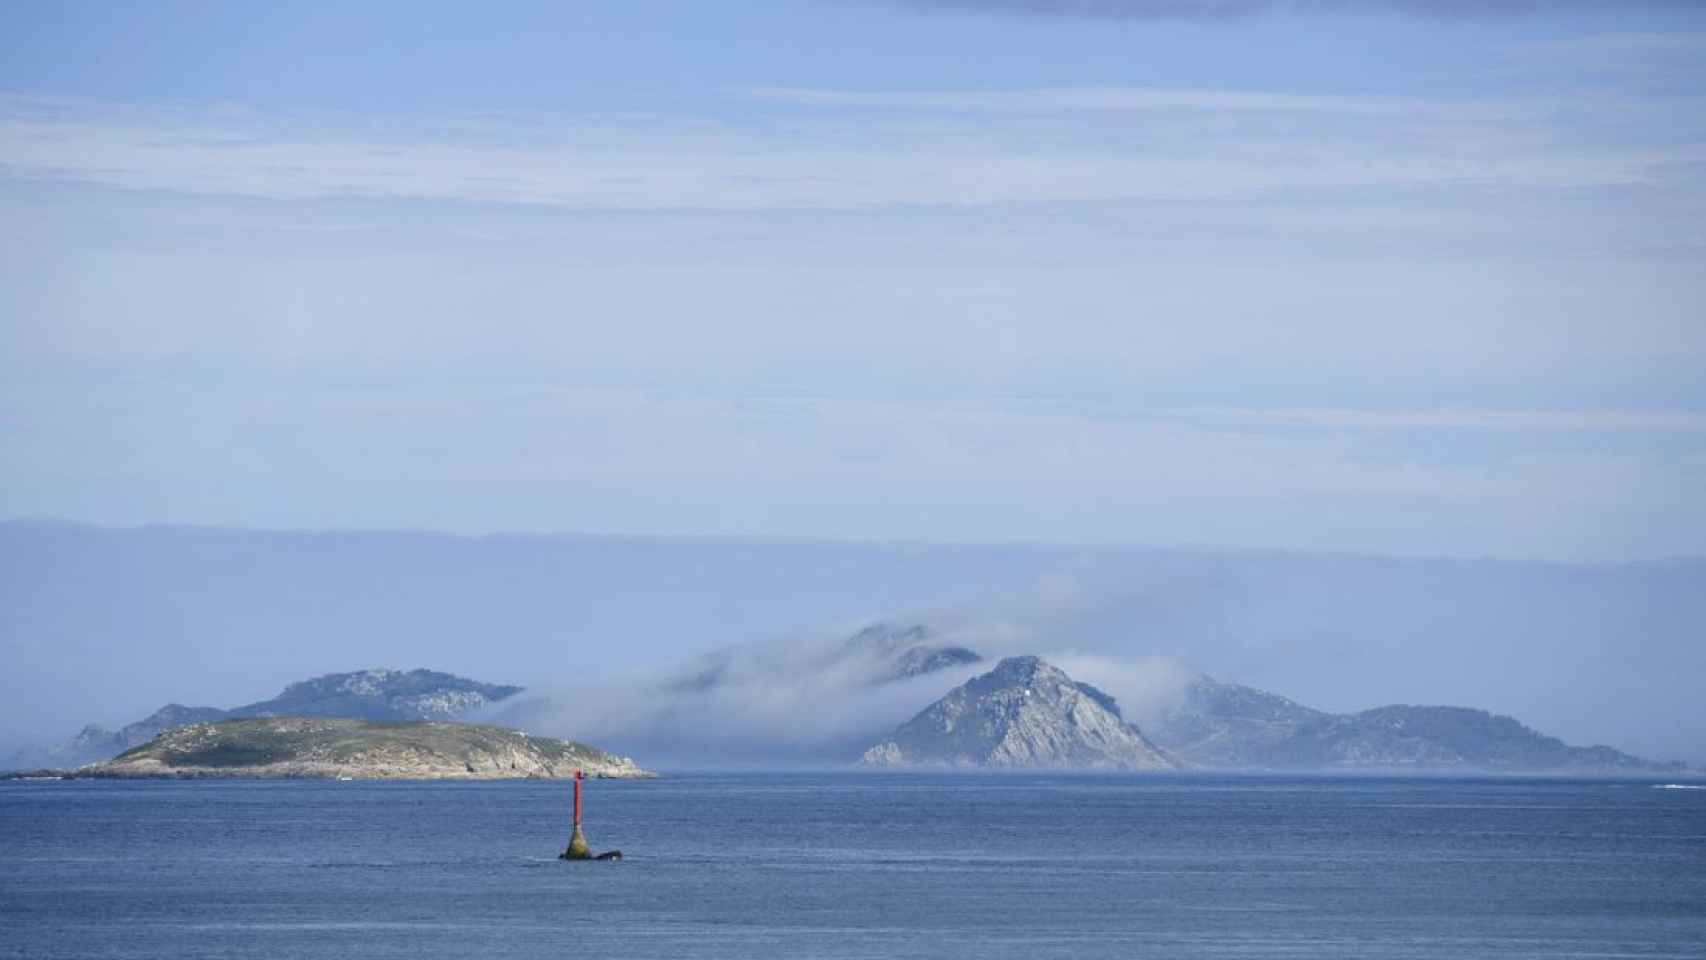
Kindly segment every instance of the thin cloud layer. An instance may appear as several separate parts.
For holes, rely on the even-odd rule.
[[[36,182],[72,182],[135,190],[274,199],[380,198],[629,211],[857,210],[884,207],[982,208],[1135,200],[1176,200],[1367,191],[1690,187],[1704,148],[1686,138],[1628,136],[1647,113],[1640,104],[1613,100],[1571,105],[1567,121],[1559,120],[1559,104],[1546,101],[1442,102],[1184,89],[1123,88],[1022,90],[1002,93],[852,91],[770,88],[745,94],[780,114],[716,121],[697,116],[459,115],[372,117],[237,112],[215,109],[144,110],[77,101],[0,98],[0,178]],[[1088,109],[1106,120],[1086,125],[1079,114]]]
[[[0,102],[0,335],[0,402],[10,426],[0,474],[16,513],[114,521],[746,533],[781,536],[1122,540],[1561,557],[1639,557],[1698,551],[1702,538],[1701,252],[1706,251],[1706,103],[1699,78],[1700,23],[1655,16],[1440,26],[1395,16],[1333,23],[1278,15],[1229,30],[1048,27],[1026,18],[937,16],[846,2],[703,16],[722,60],[701,62],[655,15],[606,7],[563,43],[621,56],[548,78],[483,71],[474,87],[428,95],[460,41],[390,70],[359,60],[395,88],[365,99],[340,76],[269,70],[268,48],[230,47],[228,74],[157,69],[200,84],[136,90],[16,82]],[[1351,4],[984,5],[983,9],[1110,14],[1351,9]],[[208,38],[107,20],[128,45],[192,62]],[[632,83],[635,63],[693,73]],[[252,73],[267,90],[229,86]]]
[[[1533,14],[1588,8],[1625,8],[1639,6],[1681,6],[1680,0],[894,0],[901,5],[918,9],[1000,13],[1050,17],[1125,19],[1231,19],[1265,15],[1352,14],[1395,13],[1418,16],[1475,17]]]
[[[1312,96],[1254,91],[1125,87],[1082,87],[1000,91],[926,91],[872,92],[760,86],[743,92],[759,101],[817,107],[847,107],[922,111],[1005,112],[1058,111],[1062,112],[1225,111],[1243,113],[1302,113],[1394,116],[1423,109],[1427,105],[1388,97],[1338,96]]]

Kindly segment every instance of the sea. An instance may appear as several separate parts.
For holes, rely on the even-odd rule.
[[[0,783],[0,957],[39,958],[742,958],[1539,958],[1706,957],[1706,788],[1644,781],[791,773],[674,773],[654,781],[587,781],[585,830],[594,851],[621,849],[621,862],[560,862],[569,831],[570,787],[566,782],[18,781]]]

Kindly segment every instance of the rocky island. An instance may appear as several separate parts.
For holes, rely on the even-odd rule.
[[[1060,669],[1033,655],[1003,659],[994,669],[955,688],[864,754],[862,764],[881,767],[1032,768],[1095,770],[1169,770],[1178,766],[1135,727],[1125,722],[1113,697],[1090,685],[1073,680]]]
[[[860,761],[864,766],[1131,771],[1154,770],[1515,773],[1584,775],[1680,773],[1684,764],[1651,762],[1605,746],[1575,747],[1532,729],[1510,717],[1463,707],[1392,705],[1349,714],[1335,714],[1307,707],[1278,694],[1198,675],[1175,701],[1139,728],[1125,718],[1113,697],[1032,655],[1003,659],[993,670],[962,684],[866,751]]]
[[[484,683],[432,670],[371,669],[353,672],[330,674],[291,684],[275,698],[230,708],[168,704],[147,717],[114,730],[90,724],[65,743],[17,759],[61,768],[108,760],[132,748],[144,745],[165,731],[189,724],[250,717],[301,716],[330,716],[382,721],[454,720],[520,693],[522,687]]]
[[[273,717],[195,723],[166,731],[147,744],[129,750],[109,761],[76,769],[74,776],[100,778],[166,778],[483,779],[570,778],[578,768],[593,778],[646,778],[655,776],[628,759],[582,743],[537,736],[502,727],[432,721],[386,722],[324,717]]]
[[[1243,685],[1221,682],[1204,675],[1193,680],[1178,703],[1147,728],[1155,742],[1185,763],[1199,769],[1234,771],[1410,771],[1561,774],[1645,774],[1681,772],[1684,764],[1648,761],[1606,746],[1573,746],[1539,732],[1511,717],[1465,707],[1392,705],[1346,714],[1335,714],[1304,706],[1279,695]]]

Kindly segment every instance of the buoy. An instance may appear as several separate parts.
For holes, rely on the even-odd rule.
[[[571,838],[568,847],[559,858],[567,860],[582,860],[591,859],[590,849],[582,831],[582,783],[584,776],[583,770],[575,769],[573,780],[573,821]]]

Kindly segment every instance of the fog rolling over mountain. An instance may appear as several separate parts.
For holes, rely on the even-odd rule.
[[[947,633],[922,625],[877,622],[838,636],[795,637],[788,641],[736,646],[703,655],[676,667],[579,685],[530,690],[481,714],[496,722],[592,740],[654,764],[700,766],[839,765],[855,759],[874,737],[980,667],[982,656]]]
[[[1277,752],[1284,752],[1303,728],[1326,721],[1332,715],[1302,705],[1280,695],[1245,686],[1218,682],[1205,675],[1192,678],[1176,695],[1148,710],[1147,731],[1175,755],[1198,766],[1225,769],[1266,765]]]
[[[748,683],[770,681],[807,673],[856,685],[879,685],[979,662],[982,656],[965,646],[943,640],[929,628],[920,624],[898,626],[880,622],[865,626],[843,641],[824,644],[743,646],[708,653],[661,683],[664,689],[679,693],[705,692]]]
[[[127,724],[115,731],[96,724],[87,725],[68,741],[50,746],[21,749],[13,758],[14,763],[21,766],[67,767],[110,758],[133,748],[146,744],[166,730],[189,724],[218,721],[231,716],[230,711],[215,707],[191,707],[178,704],[168,704],[143,719]]]
[[[577,691],[525,691],[428,670],[364,670],[291,683],[278,697],[230,709],[170,705],[116,732],[90,725],[64,746],[14,757],[14,767],[68,767],[123,755],[143,758],[143,767],[114,767],[110,775],[215,775],[222,765],[194,759],[202,740],[236,730],[239,736],[214,754],[267,755],[257,776],[335,775],[330,764],[362,753],[362,776],[409,776],[408,743],[397,741],[372,754],[362,752],[377,728],[346,742],[341,727],[320,727],[307,739],[287,735],[291,750],[275,755],[273,740],[282,728],[241,725],[247,719],[327,717],[372,724],[485,717],[567,738],[590,735],[678,766],[839,765],[858,757],[867,767],[1089,770],[1365,770],[1607,774],[1676,770],[1681,764],[1656,764],[1608,747],[1573,747],[1504,716],[1466,707],[1393,705],[1338,716],[1253,687],[1220,682],[1167,660],[1125,661],[1071,654],[1064,661],[1119,690],[1133,709],[1128,715],[1113,695],[1034,655],[1008,656],[989,671],[980,653],[931,627],[878,622],[842,638],[729,647],[644,679],[599,683]],[[444,759],[465,753],[485,775],[549,775],[529,753],[525,733],[511,731],[503,751],[441,723],[437,760],[415,771],[424,777],[474,773]],[[136,752],[170,739],[172,757]],[[999,643],[1002,634],[985,630],[982,638]],[[894,731],[871,747],[886,726]]]
[[[1465,707],[1395,705],[1340,716],[1308,708],[1277,694],[1198,676],[1181,691],[1157,690],[1161,703],[1138,704],[1162,719],[1144,728],[1130,721],[1112,696],[1034,655],[1002,659],[995,669],[959,685],[863,753],[863,765],[884,768],[933,768],[1107,770],[1222,770],[1226,771],[1643,774],[1680,771],[1682,764],[1652,762],[1605,747],[1574,747],[1528,728],[1515,719]]]
[[[978,663],[983,659],[978,653],[962,645],[938,642],[930,629],[922,625],[915,625],[902,629],[879,623],[863,629],[848,640],[845,647],[849,654],[867,656],[882,664],[868,682],[879,684],[922,676],[940,671]]]
[[[538,733],[589,738],[654,763],[666,760],[644,751],[674,728],[688,729],[682,749],[727,740],[749,759],[804,755],[803,743],[835,742],[850,760],[978,669],[972,663],[885,682],[830,653],[873,622],[929,626],[936,646],[964,648],[988,658],[1035,653],[1119,698],[1126,715],[1148,731],[1160,687],[1179,688],[1198,672],[1273,692],[1333,715],[1387,704],[1461,704],[1509,716],[1572,744],[1604,743],[1639,756],[1706,761],[1706,708],[1697,691],[1706,670],[1706,561],[1588,565],[1123,547],[812,543],[621,537],[469,537],[422,533],[305,533],[183,528],[108,529],[36,523],[0,523],[0,758],[27,744],[56,744],[91,722],[115,730],[170,704],[222,706],[263,701],[298,679],[382,664],[415,665],[528,687],[531,716],[562,721]],[[725,683],[697,694],[662,695],[720,669]],[[617,740],[595,738],[595,729],[623,730]]]

